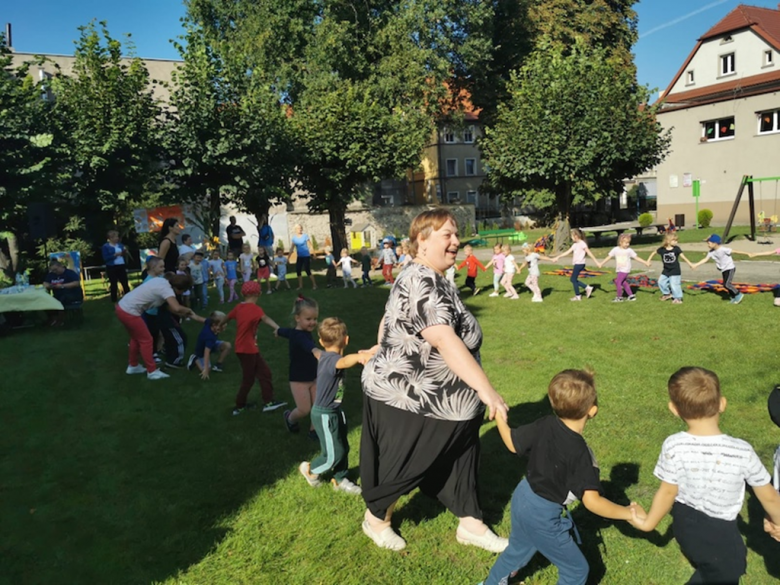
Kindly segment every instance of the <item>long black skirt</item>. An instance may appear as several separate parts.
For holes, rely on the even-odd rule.
[[[404,495],[419,487],[423,493],[438,499],[458,518],[469,516],[482,520],[482,513],[478,498],[478,473],[480,449],[479,432],[481,417],[466,421],[445,421],[398,409],[375,400],[364,394],[363,421],[360,454],[360,471],[363,497],[370,512],[378,519],[385,518],[388,507]]]

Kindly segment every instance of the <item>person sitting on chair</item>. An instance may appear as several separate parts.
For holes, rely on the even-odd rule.
[[[83,301],[83,293],[79,275],[74,271],[65,267],[59,260],[52,260],[49,265],[49,271],[44,280],[43,286],[48,290],[51,290],[54,298],[60,301],[65,308],[80,305]],[[59,311],[53,311],[49,313],[51,319],[50,324],[56,326],[63,324],[63,312]]]

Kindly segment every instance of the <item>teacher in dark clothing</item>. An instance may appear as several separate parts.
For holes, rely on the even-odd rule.
[[[229,224],[226,229],[228,245],[229,251],[233,252],[236,259],[242,253],[243,239],[246,235],[245,231],[236,223],[236,216],[229,216]]]
[[[168,218],[163,222],[161,230],[158,251],[158,256],[164,260],[165,272],[176,272],[179,257],[179,253],[176,238],[180,234],[182,229],[177,218]]]

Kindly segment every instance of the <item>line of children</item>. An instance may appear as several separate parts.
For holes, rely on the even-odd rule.
[[[736,520],[742,508],[746,483],[752,486],[753,492],[767,514],[763,528],[776,540],[780,540],[780,495],[752,447],[745,441],[723,434],[719,428],[719,417],[726,407],[717,375],[700,367],[684,367],[673,374],[668,382],[669,410],[687,424],[687,430],[670,436],[664,441],[654,473],[661,483],[648,512],[634,501],[628,506],[617,505],[603,497],[597,462],[582,435],[587,422],[599,411],[592,374],[577,370],[565,370],[554,377],[548,388],[548,396],[555,415],[544,417],[530,424],[513,429],[500,417],[496,418],[499,433],[508,450],[528,459],[526,475],[514,492],[511,504],[511,532],[508,546],[496,561],[483,585],[503,585],[539,551],[559,569],[558,583],[585,584],[589,570],[587,561],[571,536],[572,529],[579,544],[579,535],[565,506],[578,498],[589,511],[606,518],[624,520],[640,530],[653,531],[664,516],[671,511],[674,537],[695,571],[688,583],[737,584],[746,570],[746,550]],[[770,416],[780,427],[780,393],[776,388],[769,399]],[[774,464],[780,469],[780,451],[778,447]]]
[[[467,267],[467,277],[465,283],[466,287],[471,290],[472,295],[477,295],[480,291],[480,289],[476,287],[476,280],[478,267],[484,272],[486,268],[476,257],[473,253],[473,249],[471,245],[467,245],[463,248],[466,259],[456,268],[460,271],[464,266]]]
[[[290,433],[298,433],[300,429],[299,421],[310,415],[316,396],[317,362],[311,351],[315,348],[312,333],[317,326],[319,308],[315,300],[299,295],[294,304],[293,310],[294,328],[276,328],[275,334],[289,340],[289,380],[290,388],[295,404],[295,408],[284,412],[285,425]],[[309,436],[312,440],[318,440],[313,425],[310,425]]]
[[[311,487],[316,487],[320,485],[325,474],[331,474],[330,482],[334,490],[356,495],[361,494],[363,490],[348,478],[348,460],[349,448],[346,417],[341,407],[344,394],[344,376],[345,370],[367,360],[367,354],[352,354],[344,356],[344,350],[349,341],[346,325],[339,318],[331,317],[323,320],[318,329],[319,341],[324,351],[313,348],[312,352],[318,361],[317,370],[316,395],[311,411],[312,422],[319,438],[321,453],[310,462],[305,461],[300,464],[299,470]]]

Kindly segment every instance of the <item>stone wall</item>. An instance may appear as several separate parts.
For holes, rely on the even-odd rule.
[[[352,221],[352,226],[346,226],[348,239],[351,231],[366,228],[364,232],[374,248],[384,235],[392,234],[400,238],[407,237],[411,220],[424,210],[435,208],[432,206],[418,206],[385,207],[354,209],[347,209],[346,218]],[[320,249],[330,242],[330,223],[327,213],[317,214],[297,210],[287,213],[288,234],[295,234],[294,226],[299,223],[305,232],[315,239]],[[471,236],[475,223],[475,206],[467,204],[463,205],[445,206],[457,217],[461,236]],[[288,250],[290,245],[288,241],[286,245]]]

